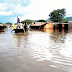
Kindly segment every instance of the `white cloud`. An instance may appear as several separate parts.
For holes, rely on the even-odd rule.
[[[27,3],[27,1],[25,0],[17,0],[19,1],[15,0],[11,0],[13,1],[8,0],[4,0],[6,1],[4,3],[0,3],[0,10],[3,10],[1,11],[0,11],[0,15],[9,15],[14,14],[16,16],[20,16],[19,17],[21,21],[25,19],[31,19],[35,20],[44,19],[48,19],[49,16],[48,16],[50,12],[56,9],[59,9],[66,8],[66,16],[71,16],[72,15],[71,4],[72,3],[71,0],[31,0],[31,3],[27,6],[23,5],[22,1],[23,2]],[[15,19],[14,20],[14,22],[16,22]],[[17,17],[13,17],[15,18]]]
[[[38,19],[36,20],[41,19],[48,19],[49,16],[48,16],[50,12],[56,9],[59,9],[66,8],[66,13],[67,11],[66,15],[70,15],[69,14],[71,15],[72,14],[71,5],[71,0],[59,0],[61,1],[57,0],[31,0],[31,4],[27,7],[23,9],[28,12],[28,13],[21,17],[20,16],[21,20],[26,19]]]
[[[7,11],[9,12],[4,11],[0,11],[0,15],[7,16],[7,15],[11,15],[12,13],[12,11]]]
[[[5,3],[0,3],[0,10],[6,10],[7,8]]]

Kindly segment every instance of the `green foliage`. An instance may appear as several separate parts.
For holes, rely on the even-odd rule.
[[[63,19],[66,13],[65,9],[56,9],[58,10],[54,10],[48,15],[50,16],[50,20],[54,22],[61,22]]]
[[[60,22],[67,23],[68,23],[68,20],[66,19],[64,19]]]
[[[1,21],[0,24],[2,24]]]
[[[36,22],[46,22],[46,20],[39,20]]]
[[[25,23],[26,22],[28,24],[32,23],[34,21],[30,20],[23,20],[25,21],[21,21],[21,23]]]
[[[61,21],[66,22],[67,22],[67,19],[64,19]]]
[[[21,21],[21,23],[25,23],[25,21]]]
[[[12,25],[12,23],[8,22],[4,24]]]

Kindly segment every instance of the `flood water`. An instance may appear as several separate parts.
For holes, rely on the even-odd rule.
[[[0,72],[72,72],[72,30],[63,30],[61,31],[57,29],[56,30],[50,29],[45,29],[40,31],[36,30],[31,30],[26,33],[15,33],[13,32],[11,33],[12,28],[7,28],[6,27],[5,32],[0,32]]]

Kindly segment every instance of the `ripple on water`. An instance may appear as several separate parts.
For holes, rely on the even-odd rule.
[[[48,33],[40,31],[29,31],[29,33],[25,35],[23,34],[25,33],[12,33],[8,32],[9,30],[4,33],[0,33],[0,67],[5,68],[7,68],[7,72],[13,71],[14,72],[18,72],[18,70],[20,71],[35,72],[49,72],[47,71],[52,72],[52,71],[57,72],[71,72],[72,70],[72,50],[71,46],[72,42],[71,37],[72,39],[72,35],[71,33],[59,32],[58,31],[50,33],[50,32]]]

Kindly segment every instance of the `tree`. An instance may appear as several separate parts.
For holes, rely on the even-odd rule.
[[[22,21],[20,22],[24,24],[25,22],[26,21]]]
[[[12,23],[8,22],[4,24],[12,25]]]
[[[25,23],[26,22],[28,24],[32,23],[34,21],[30,20],[23,20],[25,21],[21,21],[21,23]]]
[[[56,9],[58,10],[54,10],[48,15],[50,16],[50,20],[54,22],[61,22],[63,19],[66,13],[65,9]]]
[[[68,22],[67,19],[63,19],[62,22]]]
[[[0,24],[2,24],[1,21]]]
[[[39,20],[36,22],[46,22],[46,20]]]

